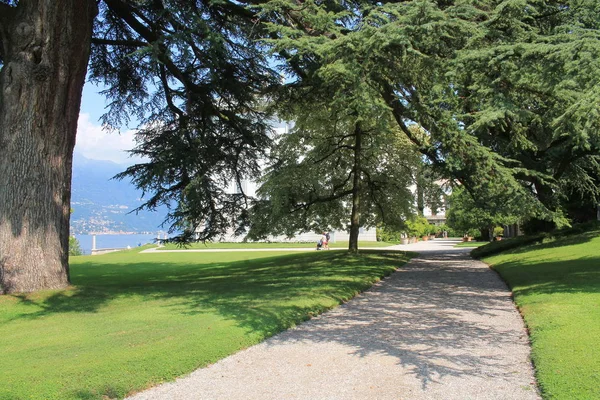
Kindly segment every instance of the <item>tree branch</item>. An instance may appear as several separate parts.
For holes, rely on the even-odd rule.
[[[320,203],[324,203],[339,199],[352,194],[352,190],[348,190],[343,192],[325,197],[320,197],[313,199],[298,206],[290,212],[293,213],[299,211],[308,209],[313,205]]]
[[[133,40],[114,40],[99,38],[92,38],[92,44],[105,45],[117,46],[134,47],[145,47],[149,45],[149,43],[141,41]]]
[[[154,42],[158,40],[158,36],[150,29],[139,21],[134,15],[134,11],[132,7],[120,0],[104,0],[106,4],[109,8],[112,11],[125,21],[130,27],[149,42]]]
[[[214,6],[223,10],[229,14],[233,14],[237,16],[249,19],[256,17],[256,13],[244,6],[241,6],[230,1],[226,1],[228,2],[218,3],[214,4]],[[262,3],[259,1],[252,1],[252,6]],[[244,3],[243,1],[240,3]]]
[[[162,83],[164,89],[165,99],[170,110],[181,118],[185,117],[183,111],[173,103],[171,89],[168,82],[164,65],[160,65],[160,79]]]
[[[542,19],[550,17],[561,13],[565,12],[565,9],[559,8],[556,9],[556,10],[549,12],[548,13],[534,16],[534,19]]]
[[[150,43],[157,43],[161,51],[157,54],[158,60],[164,64],[172,75],[176,78],[188,89],[196,91],[199,89],[198,85],[190,81],[186,76],[173,62],[165,53],[164,46],[160,41],[160,37],[153,31],[138,20],[134,15],[135,11],[131,6],[120,0],[104,0],[106,4],[110,9],[127,23],[130,27],[147,41]]]
[[[381,94],[383,98],[392,110],[392,113],[398,125],[411,142],[413,142],[421,153],[426,156],[434,163],[440,163],[438,156],[433,148],[427,146],[410,131],[404,122],[404,113],[405,109],[401,103],[394,94],[394,91],[390,84],[386,83],[382,83],[382,89]]]
[[[593,148],[588,150],[582,151],[576,154],[571,153],[568,157],[563,158],[563,159],[559,164],[556,171],[553,176],[555,180],[560,180],[560,179],[568,169],[569,166],[575,161],[586,156],[598,154],[598,149]]]
[[[355,147],[350,145],[338,145],[327,154],[319,159],[313,161],[314,164],[319,164],[328,158],[332,156],[342,149],[348,149],[354,151]]]
[[[352,170],[351,170],[346,177],[344,181],[338,184],[333,187],[332,192],[334,192],[344,187],[350,180],[353,175],[354,171]]]

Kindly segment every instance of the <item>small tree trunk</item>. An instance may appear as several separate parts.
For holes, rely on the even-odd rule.
[[[349,245],[349,252],[354,253],[358,253],[358,241],[360,225],[360,167],[361,169],[360,160],[362,145],[362,132],[358,123],[357,122],[355,129],[354,160],[353,171],[352,202],[352,206],[350,226]]]
[[[19,2],[17,7],[10,10],[11,18],[0,18],[0,29],[4,62],[0,77],[0,293],[29,292],[44,289],[62,288],[69,284],[68,265],[68,246],[70,207],[72,158],[83,86],[89,57],[93,21],[97,10],[95,0],[31,0]]]
[[[424,200],[424,183],[423,172],[420,165],[418,166],[416,172],[416,188],[417,208],[417,212],[419,216],[424,216],[425,201]]]
[[[484,227],[479,229],[482,242],[483,241],[489,241],[491,240],[490,233],[490,228],[488,227]]]

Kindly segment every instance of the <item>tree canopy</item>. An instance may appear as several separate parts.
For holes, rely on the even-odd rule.
[[[598,176],[599,138],[597,129],[598,111],[597,95],[600,72],[598,58],[600,49],[598,3],[588,1],[563,1],[541,2],[507,1],[500,3],[488,21],[484,23],[485,28],[457,58],[456,79],[458,115],[466,130],[482,144],[504,158],[503,164],[511,168],[512,175],[540,201],[546,212],[559,222],[565,217],[560,204],[576,193],[587,198],[592,205],[598,202]],[[594,96],[597,100],[594,106],[588,101]]]
[[[271,161],[262,180],[262,184],[258,192],[259,197],[251,211],[253,223],[250,232],[250,238],[259,239],[269,234],[284,234],[290,237],[299,232],[338,230],[351,231],[349,249],[356,251],[359,227],[371,227],[380,222],[396,225],[407,219],[412,213],[413,196],[410,191],[413,164],[418,157],[412,145],[391,124],[389,113],[377,113],[373,106],[367,114],[350,109],[329,106],[310,97],[294,102],[295,125],[291,131],[280,136],[270,155]]]
[[[0,1],[0,82],[1,86],[0,108],[0,168],[11,182],[27,182],[30,176],[44,177],[34,186],[40,188],[26,201],[13,200],[0,202],[0,236],[6,245],[0,245],[0,291],[27,291],[47,287],[61,287],[68,283],[68,238],[71,162],[83,81],[89,63],[88,79],[103,85],[109,106],[103,120],[106,126],[117,128],[134,116],[140,123],[135,154],[150,160],[131,167],[119,177],[129,178],[146,193],[146,201],[141,207],[151,209],[162,203],[172,206],[167,220],[172,232],[181,231],[173,240],[189,242],[197,231],[201,240],[218,237],[243,214],[244,196],[226,193],[224,189],[228,183],[259,173],[257,161],[269,142],[269,119],[263,108],[271,86],[278,84],[280,76],[269,67],[267,53],[258,39],[266,35],[263,25],[257,22],[255,14],[239,1],[144,0],[135,2],[120,0],[79,0],[62,3],[45,0]],[[39,161],[26,156],[30,148],[43,149],[38,153],[47,157]],[[40,108],[18,108],[19,103],[39,104],[23,97],[39,98]],[[34,219],[23,220],[18,214],[35,215]],[[56,96],[44,101],[51,88]],[[43,276],[52,264],[52,277]],[[30,247],[16,246],[16,242],[30,243]],[[48,199],[47,205],[40,205],[39,199]],[[41,126],[51,127],[45,134]],[[60,55],[71,59],[64,63]],[[26,122],[32,120],[40,121],[32,125]]]
[[[167,222],[179,241],[216,239],[232,226],[246,226],[249,202],[243,193],[231,194],[223,190],[233,181],[260,176],[259,159],[265,156],[271,143],[269,122],[273,112],[295,118],[298,127],[293,135],[280,141],[272,154],[281,158],[271,167],[263,192],[265,200],[326,206],[313,199],[332,197],[331,207],[338,211],[352,203],[351,226],[358,227],[357,215],[402,215],[406,207],[391,207],[392,197],[404,198],[406,180],[398,175],[411,145],[425,157],[435,174],[458,181],[481,204],[519,204],[522,216],[568,223],[568,206],[599,202],[599,160],[599,7],[594,0],[444,0],[323,2],[314,0],[138,0],[70,0],[61,14],[58,3],[47,0],[0,0],[0,170],[9,182],[28,182],[27,177],[44,177],[29,201],[3,200],[0,211],[1,261],[0,285],[28,262],[16,242],[36,241],[40,247],[57,248],[31,270],[42,271],[53,257],[67,274],[70,167],[85,66],[89,65],[88,78],[103,85],[110,104],[102,122],[115,129],[133,117],[140,123],[135,154],[149,159],[128,169],[119,177],[129,178],[148,195],[142,209],[171,204]],[[302,173],[310,187],[304,192],[279,190],[287,178]],[[308,162],[326,157],[328,178],[317,177]],[[378,212],[361,207],[358,198],[375,195],[384,201],[368,203],[383,207]],[[43,149],[44,159],[27,158],[27,148]],[[49,216],[26,221],[16,214]],[[305,219],[319,223],[320,216],[306,214]],[[384,185],[380,168],[391,177]],[[51,198],[42,208],[35,200]],[[391,164],[376,166],[376,157]],[[48,135],[39,127],[51,125]],[[352,201],[343,198],[352,189]],[[25,109],[17,104],[36,104]]]
[[[310,2],[271,2],[262,6],[263,15],[271,21],[268,25],[275,38],[267,41],[282,61],[284,70],[292,76],[290,90],[319,86],[327,79],[334,79],[341,87],[358,80],[374,95],[370,102],[383,102],[394,116],[398,127],[430,161],[437,171],[457,181],[482,203],[519,202],[524,217],[552,220],[559,224],[567,223],[561,202],[575,193],[597,203],[598,160],[597,105],[589,99],[597,99],[598,65],[598,5],[589,1],[541,1],[507,0],[503,1],[421,1],[376,3],[355,2],[339,4]],[[415,123],[422,127],[424,134],[417,135],[409,126]]]
[[[223,234],[241,214],[246,200],[244,195],[227,193],[225,189],[234,181],[239,183],[245,177],[257,177],[259,172],[257,161],[269,144],[269,115],[265,113],[263,103],[270,87],[278,83],[279,75],[268,66],[266,53],[257,40],[263,29],[255,23],[252,12],[239,2],[154,1],[128,2],[117,0],[106,0],[100,3],[100,13],[95,25],[90,70],[90,79],[106,86],[105,94],[111,101],[103,122],[112,126],[118,126],[134,114],[142,124],[137,134],[138,146],[131,152],[150,161],[130,167],[118,177],[131,179],[150,196],[141,208],[152,209],[161,204],[172,206],[167,222],[171,224],[171,232],[183,232],[175,240],[188,241],[196,236],[201,240],[213,239]]]
[[[456,187],[450,197],[449,204],[449,209],[446,215],[448,226],[457,232],[463,234],[474,230],[479,232],[476,235],[488,240],[492,239],[492,232],[495,227],[513,224],[520,222],[522,218],[522,211],[516,202],[505,203],[504,201],[496,201],[492,203],[485,203],[473,198],[464,188]]]

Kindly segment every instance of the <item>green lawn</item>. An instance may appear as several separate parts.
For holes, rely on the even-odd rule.
[[[525,247],[483,259],[497,270],[512,288],[516,303],[520,309],[530,330],[532,345],[532,355],[539,383],[545,399],[600,399],[600,230],[559,239],[545,243]]]
[[[192,249],[254,249],[259,248],[263,249],[300,248],[316,248],[316,243],[280,243],[276,242],[272,243],[260,242],[238,243],[207,242],[206,244],[200,243],[194,243],[184,247],[173,244],[167,244],[166,246],[158,248],[158,250]],[[363,248],[386,247],[395,245],[399,243],[385,242],[359,241],[359,249]],[[330,248],[348,248],[348,242],[339,241],[335,243],[330,243]]]
[[[482,242],[478,241],[473,241],[469,242],[461,242],[455,245],[454,247],[459,248],[470,247],[474,247],[472,248],[483,246],[490,243],[491,242],[485,241]]]
[[[271,335],[349,299],[404,263],[408,256],[398,252],[364,252],[356,256],[340,251],[285,254],[281,252],[187,253],[138,254],[136,250],[97,256],[74,257],[71,264],[73,287],[68,290],[16,296],[0,296],[0,399],[95,399],[116,398],[180,376],[258,342]]]

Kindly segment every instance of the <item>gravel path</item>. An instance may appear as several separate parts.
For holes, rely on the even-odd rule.
[[[468,249],[453,249],[453,241],[436,241],[396,247],[421,253],[398,271],[352,301],[296,327],[171,383],[165,384],[138,394],[130,399],[370,399],[539,399],[529,358],[528,340],[523,323],[510,298],[510,293],[499,277],[484,264],[468,257]]]

